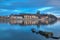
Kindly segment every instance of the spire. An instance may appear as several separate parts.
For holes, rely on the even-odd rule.
[[[37,14],[40,14],[40,11],[37,11]]]

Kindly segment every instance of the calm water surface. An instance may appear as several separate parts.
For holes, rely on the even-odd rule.
[[[46,32],[52,32],[54,37],[60,37],[60,21],[55,22],[57,23],[46,25],[40,25],[40,27],[39,27],[36,25],[28,25],[24,26],[18,25],[14,25],[2,23],[0,23],[0,40],[60,40],[55,38],[49,38],[51,37],[47,38],[47,37],[43,35],[38,33],[39,34],[32,32],[32,28],[33,29],[37,32],[39,31]]]

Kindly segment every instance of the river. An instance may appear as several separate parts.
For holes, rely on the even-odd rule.
[[[21,25],[23,26],[19,25],[12,25],[8,23],[7,24],[5,23],[0,23],[0,40],[57,40],[58,39],[59,40],[60,36],[60,21],[58,21],[53,24],[44,25],[40,25],[39,27],[36,25],[27,25],[25,26]],[[50,34],[48,33],[50,32],[54,35],[50,36],[47,36],[46,33]],[[40,32],[39,33],[39,31],[40,31]],[[53,36],[53,37],[52,38],[52,36]]]

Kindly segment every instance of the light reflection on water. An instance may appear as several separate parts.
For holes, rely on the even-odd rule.
[[[0,26],[0,39],[5,40],[11,39],[12,40],[56,40],[52,38],[47,38],[43,35],[40,34],[40,35],[32,32],[31,30],[33,29],[38,32],[38,31],[47,32],[52,32],[53,34],[53,36],[58,37],[60,36],[60,26],[59,28],[60,24],[59,25],[60,21],[55,22],[57,23],[46,25],[40,25],[40,27],[37,27],[37,25],[27,25],[25,26],[17,25],[5,24],[1,23]]]

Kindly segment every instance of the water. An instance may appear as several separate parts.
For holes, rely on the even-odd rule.
[[[57,40],[57,39],[60,40],[59,37],[60,37],[60,24],[59,25],[60,21],[55,22],[54,24],[48,24],[48,25],[40,25],[39,27],[37,25],[26,25],[26,26],[24,26],[23,25],[21,26],[21,25],[12,25],[8,23],[6,24],[6,23],[0,23],[0,40]],[[49,37],[46,37],[46,34],[45,33],[48,33],[49,32],[53,33],[53,37],[49,36]],[[41,31],[41,33],[38,32]],[[45,35],[42,34],[44,33]],[[46,32],[44,33],[44,32]],[[34,32],[35,31],[35,32]],[[54,37],[54,38],[53,38]]]
[[[60,40],[59,37],[60,39],[60,21],[55,22],[54,24],[42,25],[39,26],[35,25],[27,25],[25,26],[21,25],[23,26],[19,25],[15,25],[17,24],[13,25],[8,23],[0,23],[0,40]],[[7,16],[11,14],[16,14],[23,13],[27,14],[25,13],[29,14],[28,13],[32,14],[36,14],[37,10],[38,11],[42,12],[39,14],[52,14],[56,16],[59,16],[60,18],[60,13],[59,15],[60,11],[60,0],[0,0],[0,16]],[[1,22],[1,21],[0,20],[0,22]],[[51,35],[50,36],[50,34],[51,34]]]

